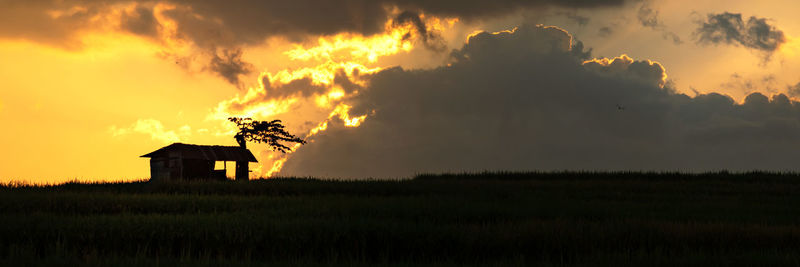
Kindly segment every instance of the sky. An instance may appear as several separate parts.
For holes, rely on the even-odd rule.
[[[0,182],[55,183],[70,181],[118,181],[144,179],[150,175],[148,159],[138,157],[174,142],[235,146],[235,128],[227,117],[251,117],[257,120],[280,119],[290,132],[310,142],[284,154],[257,143],[248,146],[260,162],[251,164],[251,178],[286,176],[338,178],[400,178],[428,172],[589,170],[684,171],[751,170],[800,171],[800,42],[800,21],[795,17],[796,1],[707,1],[622,0],[452,1],[390,0],[370,1],[274,0],[198,1],[170,0],[142,1],[0,0],[0,107],[0,148]]]

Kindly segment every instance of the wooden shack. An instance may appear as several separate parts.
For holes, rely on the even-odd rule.
[[[231,161],[235,162],[235,180],[249,180],[249,170],[248,166],[249,162],[258,162],[254,156],[248,149],[237,146],[217,146],[197,145],[178,143],[174,143],[150,153],[140,156],[150,158],[151,181],[174,180],[226,179],[226,168],[219,170],[214,170],[216,161]],[[227,166],[224,162],[222,166]]]

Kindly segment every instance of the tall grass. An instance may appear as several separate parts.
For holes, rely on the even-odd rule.
[[[491,173],[420,175],[414,179],[398,181],[327,181],[311,179],[282,179],[235,182],[147,183],[139,182],[93,184],[71,183],[54,186],[1,186],[0,193],[0,264],[40,264],[65,263],[111,265],[261,265],[385,265],[408,266],[431,265],[666,265],[798,265],[800,260],[800,181],[795,174],[767,173],[715,173],[687,175],[675,173]]]

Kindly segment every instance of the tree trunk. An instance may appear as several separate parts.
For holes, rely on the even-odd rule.
[[[246,141],[242,135],[237,135],[234,137],[236,141],[239,145],[241,147],[246,149]]]

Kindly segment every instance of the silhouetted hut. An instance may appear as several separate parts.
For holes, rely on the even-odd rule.
[[[151,177],[151,181],[168,180],[186,180],[209,179],[226,179],[226,170],[215,170],[215,161],[232,161],[236,162],[235,180],[248,180],[249,173],[248,162],[257,162],[256,158],[248,149],[237,146],[213,146],[197,145],[178,143],[174,143],[142,156],[150,159]]]

